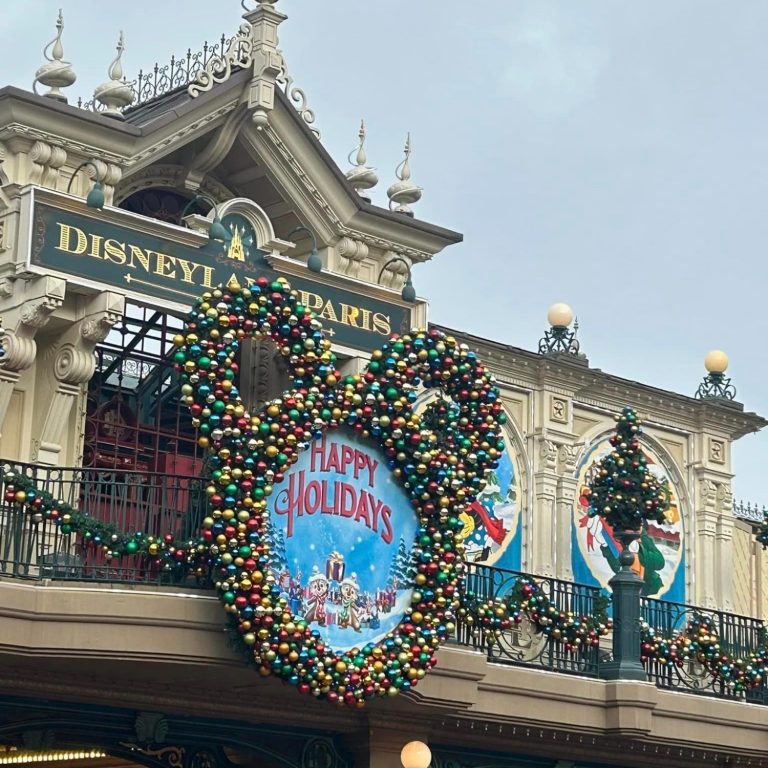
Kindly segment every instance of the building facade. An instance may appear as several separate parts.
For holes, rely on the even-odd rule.
[[[645,661],[647,680],[604,680],[600,667],[611,653],[610,631],[589,647],[564,646],[526,609],[492,646],[466,622],[439,652],[437,665],[409,692],[359,708],[338,708],[297,696],[293,689],[246,666],[228,642],[221,607],[205,572],[178,574],[171,565],[92,546],[57,522],[16,503],[20,475],[73,510],[123,530],[194,538],[208,513],[206,451],[183,399],[175,352],[190,307],[200,295],[224,285],[287,279],[330,336],[342,376],[358,375],[392,335],[428,326],[427,301],[412,295],[411,268],[461,241],[461,235],[412,215],[422,191],[410,179],[408,144],[386,209],[367,199],[377,175],[366,164],[363,127],[353,167],[345,173],[324,150],[304,93],[294,85],[278,45],[278,27],[286,18],[272,0],[246,11],[240,31],[204,56],[183,78],[124,84],[119,53],[92,105],[73,106],[62,93],[75,79],[61,52],[61,28],[36,81],[51,90],[42,96],[12,87],[0,89],[0,313],[4,327],[0,380],[0,450],[5,472],[0,524],[0,746],[0,762],[60,761],[104,766],[284,765],[317,768],[399,766],[401,748],[412,739],[428,742],[437,766],[518,766],[767,765],[762,670],[745,691],[696,661],[669,665],[658,655]],[[462,522],[470,582],[500,602],[529,582],[561,615],[596,617],[618,568],[616,532],[588,514],[587,489],[615,427],[614,414],[630,404],[644,416],[644,453],[670,504],[663,523],[645,528],[632,568],[641,580],[645,624],[674,639],[704,615],[729,659],[765,656],[761,621],[768,602],[768,567],[752,532],[763,513],[733,502],[731,443],[767,423],[729,397],[722,364],[712,368],[718,396],[682,396],[593,369],[578,347],[567,308],[555,308],[537,352],[471,336],[460,329],[432,328],[469,346],[495,375],[507,421],[503,428],[504,456]],[[284,356],[269,342],[244,343],[237,359],[239,387],[247,408],[255,410],[290,388]],[[369,623],[383,620],[385,595],[377,593],[371,606],[356,604]],[[330,552],[316,560],[335,574]],[[427,409],[435,397],[423,394],[416,408]]]

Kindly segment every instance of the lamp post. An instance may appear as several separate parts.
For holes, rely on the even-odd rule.
[[[735,400],[736,395],[736,389],[729,378],[725,374],[729,364],[729,359],[726,353],[720,350],[712,350],[706,356],[704,361],[705,367],[708,372],[699,386],[695,394],[695,398],[706,399]]]
[[[213,207],[214,216],[208,230],[209,240],[224,243],[229,239],[229,234],[221,221],[218,212],[218,205],[214,199],[205,194],[196,194],[186,205],[183,210],[180,218],[183,220],[189,211],[198,200],[206,202]]]
[[[429,768],[432,757],[430,748],[424,742],[418,741],[411,741],[402,748],[400,758],[403,768]]]
[[[304,232],[308,234],[312,241],[312,249],[307,261],[307,268],[314,273],[320,273],[322,270],[322,258],[319,253],[317,245],[317,240],[314,232],[305,226],[302,225],[294,228],[287,236],[290,239],[295,233]]]
[[[385,270],[389,264],[396,262],[400,262],[406,265],[408,271],[406,281],[401,292],[401,297],[405,302],[412,303],[416,300],[416,292],[412,282],[411,266],[409,262],[400,256],[395,256],[387,261],[382,267],[378,276],[377,281],[379,283]]]
[[[551,354],[564,353],[578,355],[580,347],[576,336],[578,329],[578,320],[575,324],[572,331],[570,327],[574,320],[574,314],[570,306],[564,303],[556,303],[549,307],[547,318],[551,328],[545,332],[544,337],[539,341],[539,354]]]
[[[85,161],[76,167],[69,181],[66,193],[70,193],[73,182],[78,172],[83,169],[90,166],[94,170],[96,177],[93,187],[89,192],[86,199],[86,205],[90,208],[98,210],[102,209],[105,203],[105,197],[102,184],[101,175],[97,166],[93,161]]]

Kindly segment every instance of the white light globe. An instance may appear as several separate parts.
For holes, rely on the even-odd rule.
[[[709,373],[722,374],[728,369],[729,359],[726,353],[720,350],[711,350],[706,356],[704,362],[705,368]]]
[[[572,308],[568,304],[562,303],[556,303],[549,307],[547,315],[547,320],[552,327],[561,328],[569,327],[572,322],[574,317]]]
[[[418,741],[411,741],[405,745],[401,751],[400,757],[403,768],[429,768],[431,761],[431,751],[425,743]]]

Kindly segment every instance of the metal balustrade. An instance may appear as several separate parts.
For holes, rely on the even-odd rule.
[[[486,643],[477,628],[458,620],[456,642],[485,652],[490,663],[533,666],[556,671],[593,677],[599,674],[600,648],[582,645],[570,650],[560,641],[541,632],[523,613],[520,622],[503,631],[493,644]],[[597,588],[549,577],[541,577],[473,563],[467,566],[466,589],[474,594],[480,603],[492,600],[503,602],[513,595],[521,578],[534,582],[544,597],[562,612],[572,612],[580,616],[593,616],[597,611],[602,592]]]
[[[180,540],[196,539],[206,510],[206,482],[203,478],[148,471],[114,469],[49,467],[0,460],[0,576],[32,580],[77,581],[211,588],[207,579],[196,580],[175,569],[166,570],[138,555],[109,559],[103,548],[84,544],[79,534],[64,534],[53,521],[34,522],[31,514],[6,498],[6,476],[10,471],[33,479],[36,487],[78,510],[129,534],[138,530],[157,537],[169,534]],[[519,622],[501,631],[495,642],[488,643],[479,627],[459,618],[454,643],[483,653],[491,664],[520,665],[589,677],[600,677],[602,662],[610,659],[607,640],[599,648],[585,643],[569,649],[564,642],[545,633],[522,610]],[[537,593],[560,612],[582,617],[596,617],[604,608],[605,597],[600,588],[473,563],[467,564],[466,589],[481,604],[494,600],[501,603],[518,600],[520,584],[534,583]],[[640,605],[643,620],[661,636],[671,640],[684,635],[693,619],[706,616],[724,653],[741,659],[767,646],[763,621],[722,611],[643,597]],[[650,658],[643,663],[649,678],[657,687],[768,705],[768,691],[763,680],[758,687],[742,691],[715,677],[696,660],[678,667]]]
[[[734,658],[743,658],[766,645],[766,632],[764,623],[760,620],[723,611],[698,607],[686,604],[647,598],[641,598],[642,619],[661,636],[671,639],[685,635],[692,621],[702,617],[708,620],[723,652]],[[661,688],[686,690],[690,692],[768,705],[768,690],[764,681],[756,688],[740,691],[726,681],[713,677],[703,664],[697,661],[686,662],[683,666],[669,665],[650,657],[644,663],[649,679]]]
[[[112,524],[121,531],[129,533],[140,531],[157,538],[171,533],[178,540],[196,539],[205,511],[205,481],[198,477],[187,477],[144,471],[84,468],[58,468],[3,461],[0,483],[0,575],[30,579],[79,580],[141,584],[169,584],[182,582],[186,586],[200,586],[194,578],[180,578],[175,569],[168,570],[148,563],[139,554],[110,559],[103,548],[85,544],[77,534],[65,534],[53,521],[34,522],[31,516],[14,503],[6,501],[6,474],[11,471],[34,479],[37,487],[85,514]]]

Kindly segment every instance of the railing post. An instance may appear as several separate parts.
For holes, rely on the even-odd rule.
[[[641,612],[640,594],[643,586],[643,580],[630,568],[634,561],[634,555],[629,549],[630,542],[637,540],[641,535],[639,531],[616,532],[622,544],[622,551],[619,557],[620,569],[609,582],[612,589],[613,621],[613,661],[604,663],[601,667],[601,676],[607,679],[647,681],[648,677],[640,660],[641,640],[640,620]]]

